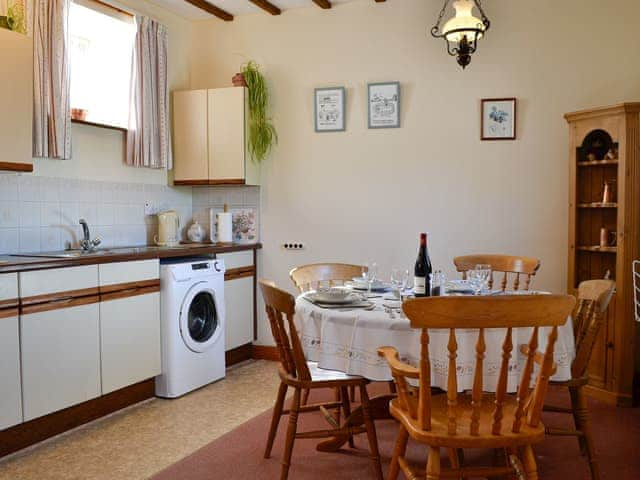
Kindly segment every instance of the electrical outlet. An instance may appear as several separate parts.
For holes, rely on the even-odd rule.
[[[292,243],[286,243],[282,244],[282,248],[286,250],[303,250],[306,246],[302,243],[298,242],[294,242]]]

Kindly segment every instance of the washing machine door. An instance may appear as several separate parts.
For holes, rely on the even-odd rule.
[[[197,353],[204,352],[213,346],[223,334],[222,315],[220,314],[223,310],[218,304],[218,300],[214,291],[208,286],[207,282],[201,282],[194,285],[185,296],[180,313],[180,329],[183,341],[188,348]]]

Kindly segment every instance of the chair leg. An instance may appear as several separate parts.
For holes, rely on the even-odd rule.
[[[281,382],[279,388],[273,413],[265,451],[264,458],[269,458],[271,454],[272,448],[279,424],[280,418],[282,414],[284,402],[288,386],[284,383]]]
[[[593,442],[593,435],[586,400],[581,388],[577,388],[570,388],[570,392],[573,410],[574,419],[576,424],[576,428],[584,434],[579,439],[582,453],[588,457],[592,480],[600,480],[600,473]]]
[[[291,458],[297,429],[297,423],[301,399],[301,388],[295,388],[294,396],[292,401],[291,410],[289,416],[289,422],[285,444],[285,448],[282,463],[281,480],[287,480],[289,470],[291,462]]]
[[[356,389],[353,385],[349,387],[349,393],[351,402],[355,402],[356,400]]]
[[[538,480],[537,466],[535,456],[531,445],[528,445],[524,447],[523,446],[521,458],[527,480]]]
[[[397,480],[399,472],[399,458],[404,457],[406,452],[407,444],[409,436],[408,432],[404,426],[400,424],[398,435],[394,449],[389,469],[388,476],[388,480]]]
[[[307,405],[311,389],[304,389],[303,392],[302,396],[301,405]]]
[[[350,406],[348,387],[340,387],[340,394],[344,413],[345,419],[348,419],[351,414],[351,404]],[[355,448],[354,440],[353,435],[349,435],[349,445],[351,448]]]
[[[359,389],[360,391],[361,402],[363,418],[367,433],[369,443],[369,447],[375,473],[376,479],[381,480],[383,479],[380,457],[375,426],[373,420],[367,391],[365,385],[361,385]]]
[[[452,448],[448,448],[447,451],[448,456],[451,468],[452,469],[460,469],[461,465],[458,449]],[[463,478],[461,477],[456,477],[461,479]]]
[[[341,391],[339,387],[335,387],[334,390],[334,401],[339,402],[341,402]],[[336,408],[334,415],[334,418],[337,424],[340,424],[340,420],[341,416],[340,412],[340,408]]]
[[[441,469],[440,460],[440,448],[436,447],[428,447],[428,456],[426,472],[426,480],[440,480]]]
[[[390,394],[397,394],[397,388],[395,382],[395,381],[391,380],[393,381],[388,382]]]

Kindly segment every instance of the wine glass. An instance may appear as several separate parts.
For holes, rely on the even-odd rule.
[[[402,297],[403,291],[407,288],[409,279],[409,271],[400,269],[392,269],[390,280],[393,287],[397,290],[398,294],[398,298],[402,301]]]
[[[377,263],[373,262],[368,263],[368,267],[366,279],[368,285],[367,296],[371,296],[372,291],[372,287],[375,282],[377,278],[378,272],[378,268]]]
[[[480,295],[480,293],[488,287],[489,280],[491,276],[491,265],[485,264],[477,264],[474,268],[468,272],[468,276],[472,286],[474,289],[475,295]]]

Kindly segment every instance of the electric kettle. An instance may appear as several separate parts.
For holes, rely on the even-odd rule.
[[[154,238],[156,245],[161,246],[166,246],[171,247],[179,245],[179,218],[177,212],[173,210],[167,210],[169,211],[162,212],[158,214],[158,234]]]

